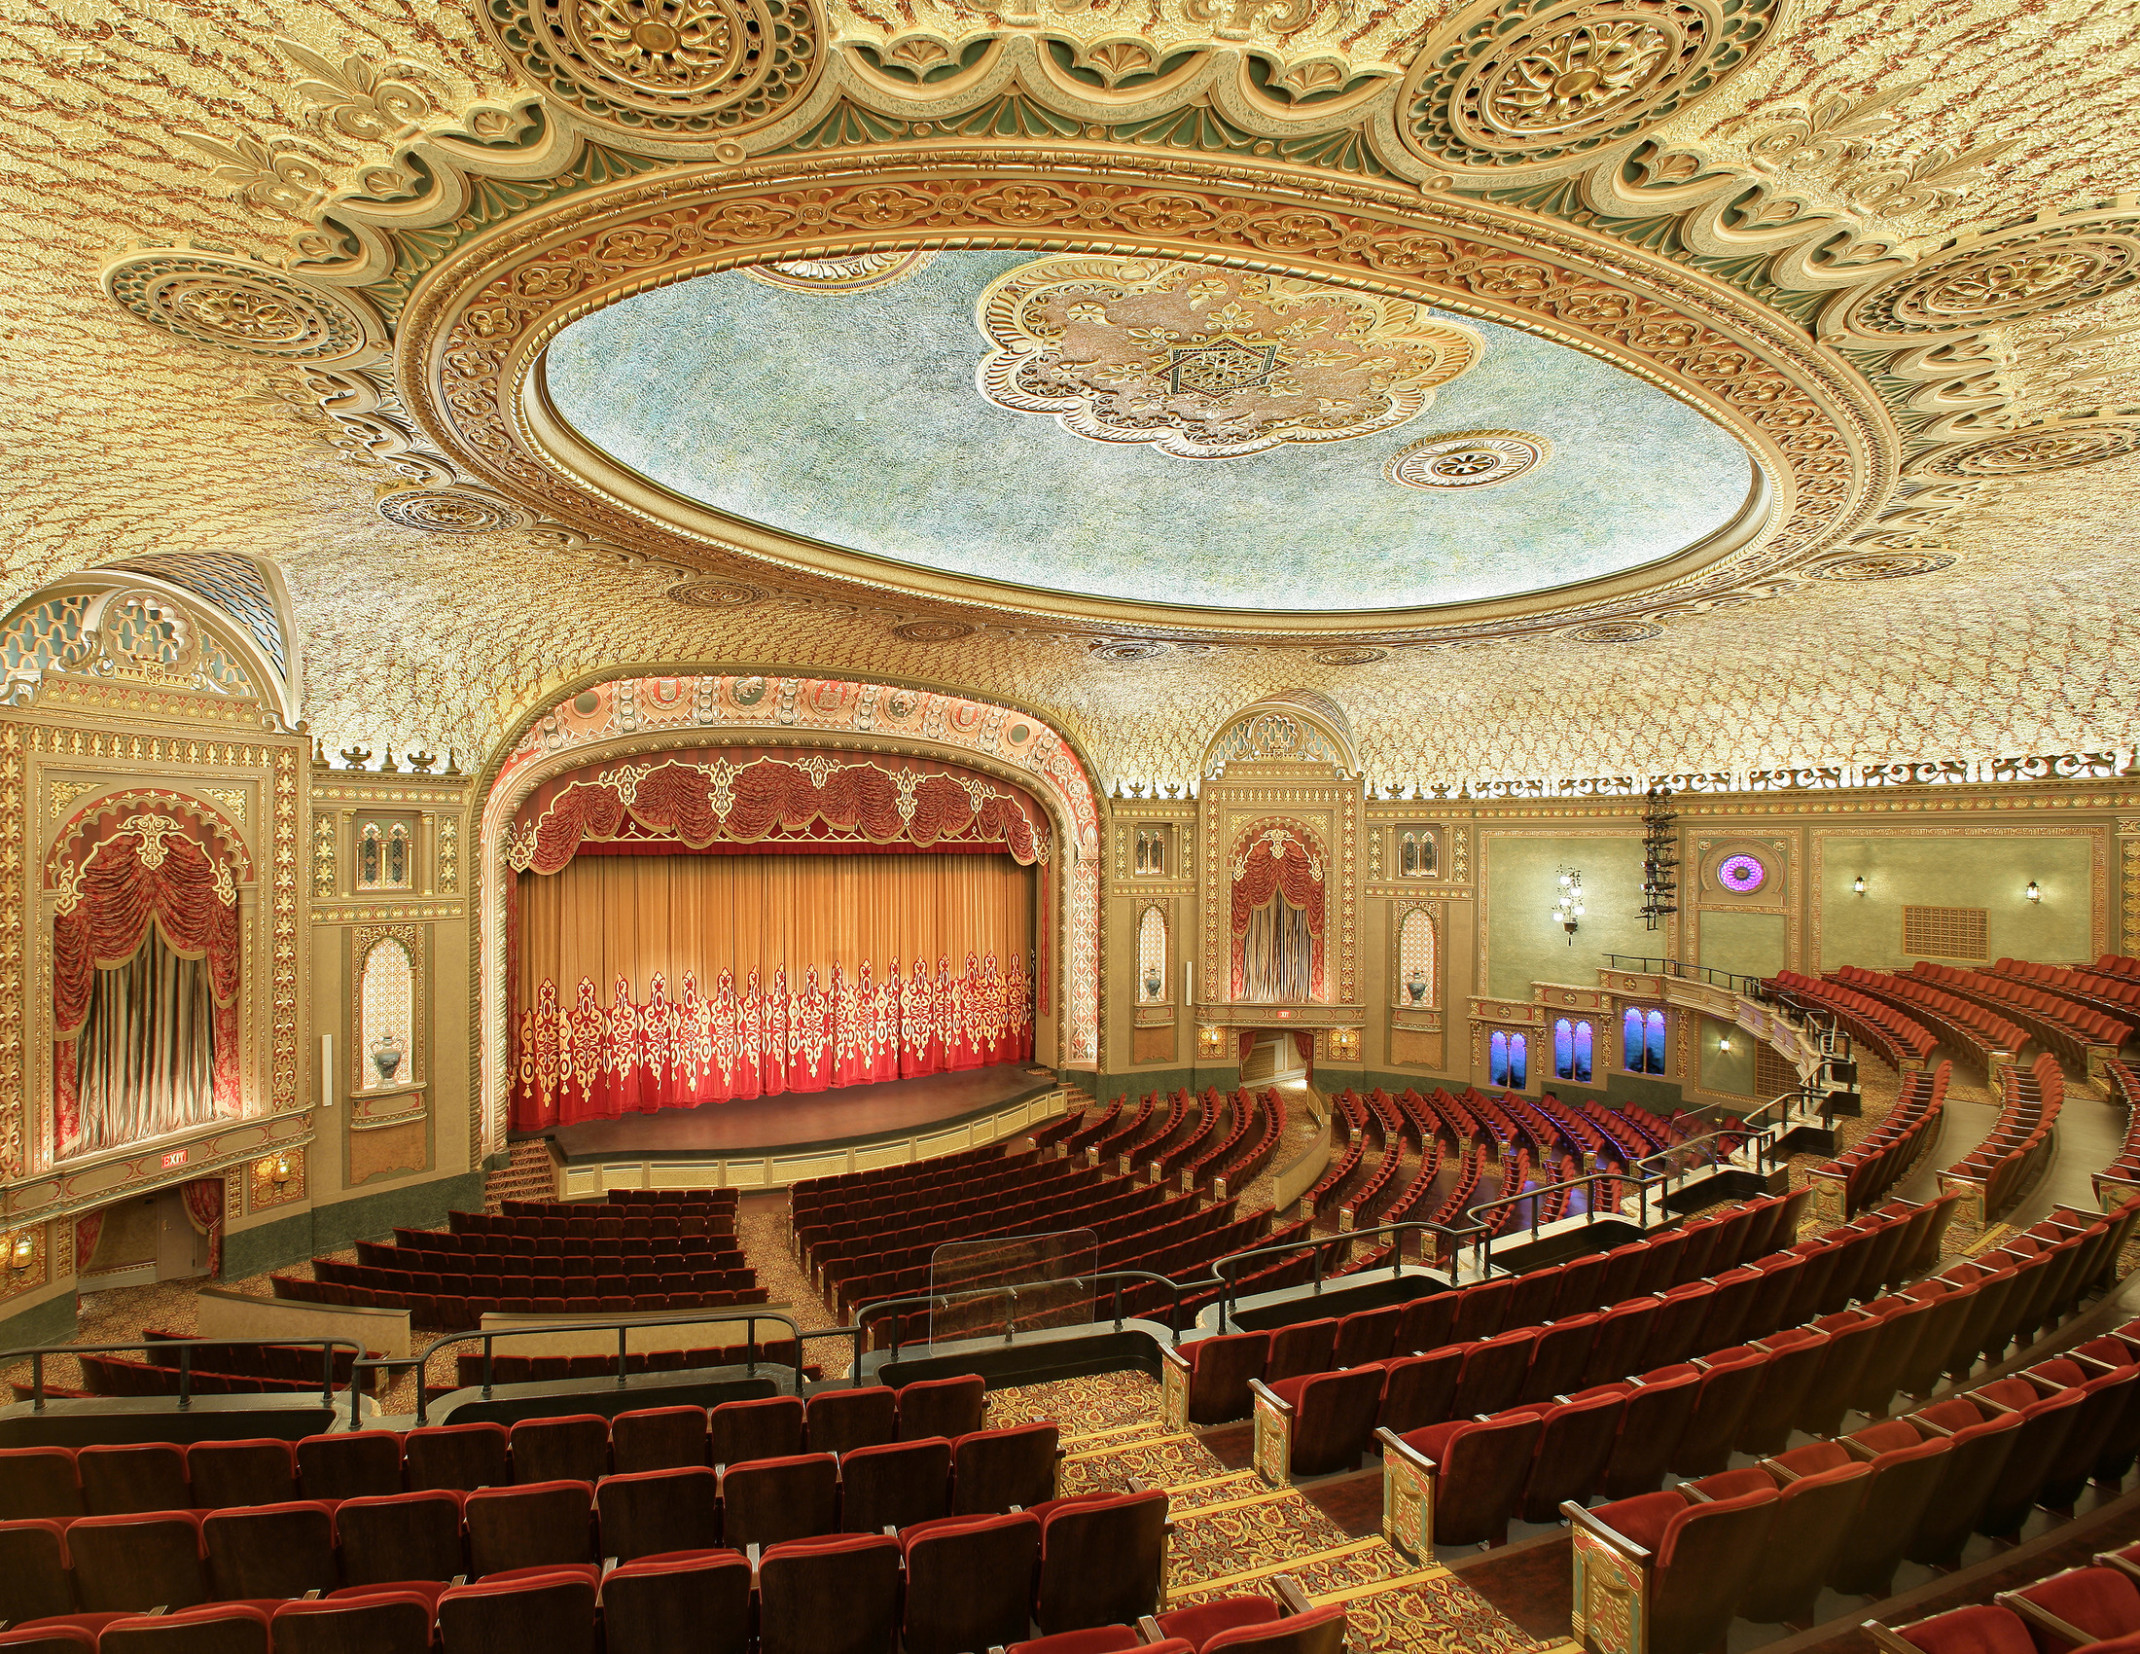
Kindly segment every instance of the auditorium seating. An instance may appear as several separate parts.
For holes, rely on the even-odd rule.
[[[2044,1048],[2077,1067],[2085,1063],[2089,1047],[2119,1048],[2132,1038],[2133,1024],[2087,1004],[2057,995],[2022,979],[1920,961],[1911,974],[1960,997],[1986,1006],[2032,1033]]]
[[[315,1257],[312,1281],[279,1274],[273,1277],[276,1296],[335,1305],[406,1308],[414,1324],[444,1330],[472,1328],[488,1313],[549,1314],[643,1313],[745,1306],[768,1301],[733,1236],[735,1191],[694,1192],[673,1201],[587,1205],[516,1202],[514,1213],[450,1213],[448,1231],[396,1229],[394,1243],[359,1242],[357,1263]]]
[[[1940,1172],[1942,1186],[1969,1190],[1974,1196],[1980,1221],[1987,1222],[2007,1209],[2048,1161],[2052,1147],[2052,1132],[2063,1105],[2064,1078],[2056,1058],[2045,1052],[2026,1072],[2012,1065],[2002,1072],[2002,1109],[1989,1132],[1966,1157]]]
[[[1895,1102],[1881,1123],[1855,1146],[1814,1170],[1812,1177],[1829,1191],[1834,1215],[1846,1220],[1880,1197],[1911,1167],[1938,1132],[1951,1073],[1950,1064],[1944,1063],[1929,1073],[1921,1070],[1904,1076]]]
[[[1939,1035],[1903,1010],[1837,980],[1813,978],[1788,969],[1762,982],[1763,989],[1791,1003],[1812,1006],[1836,1018],[1854,1038],[1872,1047],[1897,1069],[1927,1061],[1939,1043]]]
[[[2029,1039],[2026,1029],[1981,1002],[1953,994],[1927,978],[1847,966],[1826,974],[1825,980],[1846,986],[1892,1006],[1939,1033],[1943,1043],[1989,1067],[1995,1058],[2008,1059],[2018,1054]]]

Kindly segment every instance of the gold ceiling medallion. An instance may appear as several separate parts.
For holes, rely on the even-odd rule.
[[[315,365],[358,363],[381,355],[386,335],[375,313],[362,299],[246,258],[207,250],[142,248],[122,254],[107,263],[100,276],[104,291],[123,309],[178,336],[241,353]]]
[[[1384,475],[1391,483],[1422,490],[1488,487],[1508,482],[1534,471],[1550,457],[1553,447],[1548,439],[1530,433],[1501,430],[1480,430],[1454,433],[1423,439],[1398,452],[1384,466]]]
[[[978,628],[968,623],[949,620],[922,620],[900,624],[892,628],[894,635],[911,642],[932,643],[957,641],[972,636]]]
[[[1317,664],[1333,667],[1348,667],[1372,664],[1388,658],[1391,653],[1389,649],[1373,646],[1357,645],[1333,647],[1315,651],[1312,657]]]
[[[1399,97],[1399,130],[1409,147],[1429,162],[1464,171],[1498,173],[1559,167],[1603,146],[1628,139],[1712,91],[1762,45],[1778,9],[1773,0],[1734,5],[1718,0],[1489,0],[1462,12],[1418,54]]]
[[[1089,652],[1094,659],[1116,663],[1134,663],[1162,658],[1174,652],[1173,646],[1165,641],[1153,639],[1126,639],[1101,642],[1093,645]]]
[[[982,396],[1007,410],[1053,414],[1064,431],[1096,442],[1149,445],[1166,454],[1191,459],[1235,458],[1286,444],[1345,441],[1403,424],[1430,404],[1436,387],[1459,377],[1483,355],[1483,342],[1467,329],[1433,318],[1423,306],[1291,277],[1183,263],[1070,256],[1039,260],[993,281],[977,301],[977,322],[991,349],[976,371]]]
[[[937,255],[924,251],[901,252],[864,253],[845,258],[780,261],[742,269],[742,274],[765,285],[801,292],[835,294],[850,293],[896,285],[927,268]]]
[[[1910,577],[1939,571],[1953,565],[1957,559],[1951,555],[1925,550],[1893,552],[1841,559],[1821,565],[1812,571],[1816,577],[1832,581],[1857,582]]]
[[[486,0],[479,11],[488,32],[526,80],[594,122],[651,137],[685,139],[727,138],[775,119],[809,90],[820,70],[826,49],[819,18],[807,0]]]
[[[382,491],[375,503],[380,516],[397,526],[451,535],[476,535],[522,530],[533,524],[533,515],[510,501],[484,491],[465,488],[398,488]]]
[[[2050,212],[1991,232],[1960,237],[1928,255],[1910,270],[1838,296],[1823,313],[1823,332],[1891,346],[1898,341],[1946,336],[2047,314],[2089,303],[2140,282],[2140,202],[2128,196],[2081,211],[2062,214]]]
[[[2070,468],[2140,452],[2140,407],[2098,410],[2093,414],[2052,420],[1943,447],[1913,462],[1908,468],[1911,475],[1963,479],[1997,478]]]
[[[671,601],[687,607],[723,612],[743,609],[763,601],[767,594],[760,588],[746,584],[715,580],[704,580],[686,583],[670,588],[667,594]]]
[[[1568,634],[1574,641],[1586,643],[1614,644],[1646,641],[1663,635],[1664,628],[1657,624],[1631,620],[1600,623],[1577,629]]]

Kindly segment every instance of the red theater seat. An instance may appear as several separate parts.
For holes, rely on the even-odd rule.
[[[707,1550],[620,1565],[605,1577],[600,1592],[606,1654],[671,1654],[686,1647],[700,1654],[746,1654],[749,1642],[752,1575],[747,1559],[732,1550]]]
[[[905,1654],[963,1654],[1020,1639],[1030,1624],[1033,1587],[1040,1556],[1041,1524],[1031,1513],[950,1517],[908,1529],[898,1536],[906,1568],[905,1614],[902,1640]]]
[[[759,1569],[760,1654],[894,1654],[900,1630],[901,1550],[892,1536],[855,1534],[808,1539],[776,1545],[762,1556]]]

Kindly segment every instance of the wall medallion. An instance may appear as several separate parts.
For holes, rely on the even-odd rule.
[[[1494,0],[1466,11],[1420,53],[1399,98],[1399,127],[1405,142],[1425,159],[1456,168],[1494,170],[1566,161],[1654,124],[1712,90],[1760,45],[1775,16],[1773,0],[1735,6],[1708,0]]]
[[[671,587],[667,594],[670,600],[688,607],[721,611],[730,611],[749,607],[763,600],[767,594],[758,587],[742,583],[714,580],[700,580]]]
[[[1663,635],[1664,627],[1653,623],[1628,620],[1604,622],[1577,629],[1568,634],[1575,641],[1587,643],[1625,643],[1648,640]]]
[[[869,252],[838,258],[781,261],[741,268],[740,274],[769,286],[811,293],[849,293],[895,285],[920,272],[934,261],[936,254],[926,251]]]
[[[1820,566],[1811,571],[1818,578],[1837,581],[1854,582],[1901,578],[1930,573],[1952,566],[1956,559],[1951,555],[1922,549],[1900,550],[1841,559]]]
[[[780,115],[815,81],[824,55],[820,20],[806,0],[489,0],[479,9],[488,32],[529,82],[597,122],[633,131],[680,138],[710,138],[752,128]]]
[[[991,348],[976,372],[981,394],[1004,409],[1055,415],[1063,430],[1095,442],[1147,444],[1179,458],[1236,458],[1290,443],[1339,442],[1403,424],[1430,404],[1435,388],[1465,373],[1484,351],[1478,336],[1408,301],[1378,297],[1299,278],[1176,262],[1071,256],[1041,260],[999,277],[980,296],[976,319]]]
[[[382,517],[398,526],[439,533],[469,535],[504,532],[526,528],[532,520],[530,514],[508,500],[485,493],[455,488],[413,488],[389,490],[378,497],[375,506]]]
[[[950,620],[922,620],[899,624],[892,629],[895,635],[909,642],[927,643],[956,641],[973,635],[976,629],[972,624]]]
[[[150,324],[189,339],[246,354],[320,365],[358,361],[378,354],[385,338],[377,317],[362,300],[246,258],[211,251],[151,248],[128,252],[108,262],[101,275],[102,288],[117,304]]]
[[[1493,486],[1529,473],[1551,456],[1551,443],[1544,437],[1517,431],[1477,430],[1426,438],[1401,450],[1385,465],[1384,476],[1393,483],[1423,490]]]
[[[2140,281],[2140,210],[2127,202],[2061,215],[2047,213],[1989,234],[1960,238],[1926,257],[1915,269],[1837,298],[1824,319],[1824,331],[1842,330],[1881,343],[1968,331],[2087,304]]]
[[[1991,478],[2065,469],[2140,452],[2140,409],[2105,410],[2095,415],[2050,421],[1941,448],[1912,462],[1906,469],[1911,474],[1959,478]]]

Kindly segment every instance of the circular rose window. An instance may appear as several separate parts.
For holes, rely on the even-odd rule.
[[[1718,876],[1725,889],[1738,894],[1750,894],[1759,890],[1764,882],[1766,874],[1763,864],[1756,857],[1746,854],[1736,854],[1725,859],[1718,868]]]

